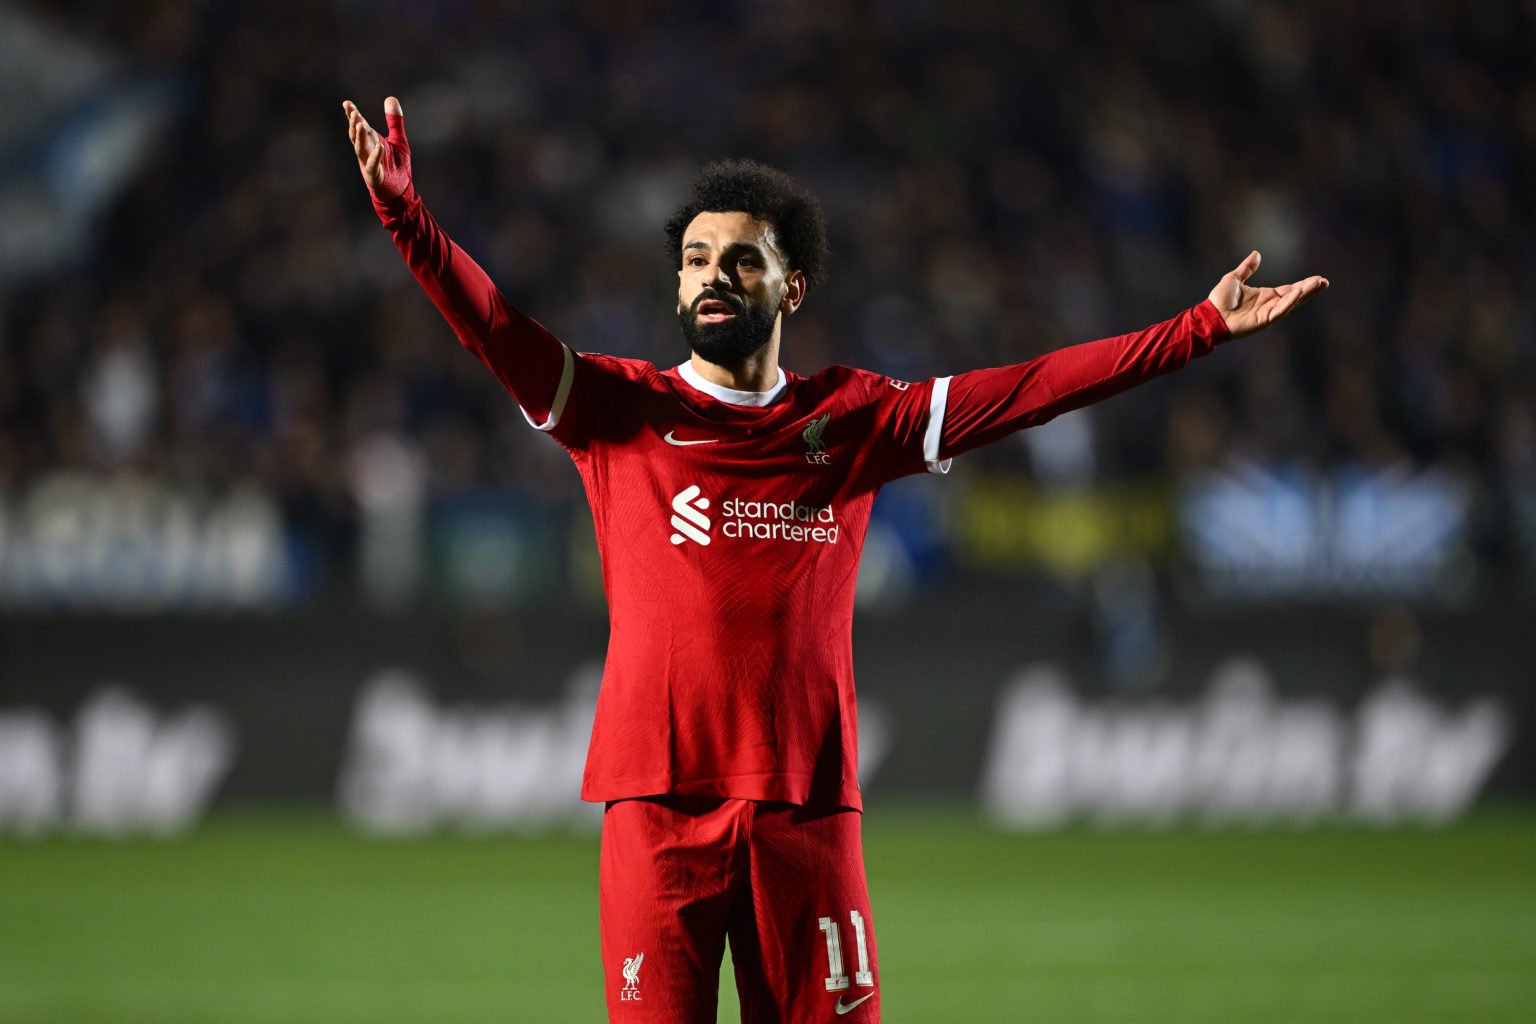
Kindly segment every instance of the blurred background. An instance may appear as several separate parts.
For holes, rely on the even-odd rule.
[[[781,2],[690,6],[640,0],[267,3],[0,1],[0,657],[0,1020],[490,1020],[598,1020],[594,842],[600,812],[575,800],[607,633],[599,567],[578,474],[442,324],[375,219],[344,133],[343,97],[380,124],[385,94],[404,101],[420,193],[511,298],[575,348],[677,364],[673,269],[660,228],[705,160],[750,155],[798,174],[824,199],[834,247],[830,278],[786,328],[784,363],[802,374],[841,362],[908,379],[1021,361],[1066,344],[1139,328],[1194,304],[1252,247],[1263,251],[1262,284],[1322,272],[1333,288],[1281,326],[1132,392],[961,458],[948,478],[899,481],[880,496],[864,554],[856,632],[864,782],[873,810],[867,840],[891,1009],[909,1020],[954,1020],[946,977],[990,982],[984,1019],[1141,1020],[1528,1020],[1536,1010],[1536,743],[1536,322],[1525,299],[1536,286],[1536,9],[1509,2]],[[123,929],[136,920],[161,941],[140,949]]]

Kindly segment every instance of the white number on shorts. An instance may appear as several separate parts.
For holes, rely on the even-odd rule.
[[[857,984],[864,987],[872,987],[874,982],[872,973],[870,969],[865,926],[862,914],[855,910],[850,912],[853,926],[855,931],[859,968],[854,977]]]
[[[850,980],[844,972],[839,926],[831,917],[819,917],[818,922],[819,929],[825,934],[830,975],[825,979],[826,991],[841,991],[850,988]],[[860,987],[874,987],[873,973],[870,969],[864,917],[855,909],[850,915],[855,934],[858,958],[858,969],[853,978]]]
[[[820,917],[818,921],[819,927],[825,934],[829,964],[829,974],[825,981],[826,991],[839,991],[848,989],[850,985],[849,978],[843,972],[843,964],[839,931],[837,923],[831,917]]]

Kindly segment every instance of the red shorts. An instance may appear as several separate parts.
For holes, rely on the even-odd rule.
[[[860,1024],[879,1021],[876,948],[862,857],[859,811],[845,809],[813,811],[788,804],[686,797],[657,797],[609,803],[604,817],[600,869],[601,934],[609,1021],[715,1024],[719,970],[728,935],[744,1024],[793,1024],[841,1019]]]

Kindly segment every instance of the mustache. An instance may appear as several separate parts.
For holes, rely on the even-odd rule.
[[[739,314],[745,312],[745,303],[729,293],[722,293],[706,287],[692,302],[689,308],[690,314],[696,314],[700,305],[704,302],[712,300],[722,302],[731,308],[735,313]]]

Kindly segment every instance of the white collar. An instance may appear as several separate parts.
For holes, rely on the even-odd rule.
[[[755,407],[763,407],[771,404],[779,398],[787,386],[787,379],[781,366],[777,371],[778,375],[776,384],[770,389],[762,392],[737,390],[719,385],[706,380],[692,367],[691,362],[685,362],[677,367],[679,373],[690,386],[720,401],[733,405]]]

